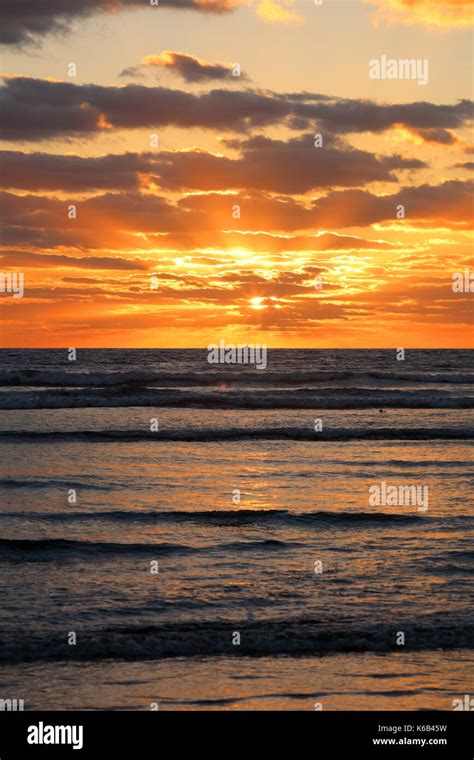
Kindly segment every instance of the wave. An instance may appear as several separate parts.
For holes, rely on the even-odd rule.
[[[113,554],[127,554],[131,555],[142,554],[158,555],[197,551],[191,547],[183,545],[166,543],[156,544],[129,543],[98,542],[63,539],[0,539],[0,559],[20,559],[26,555],[29,560],[34,557],[39,559],[44,558],[60,559],[67,555],[71,556],[78,555],[89,555],[97,557]]]
[[[452,550],[453,551],[444,552],[442,556],[448,558],[459,560],[474,561],[474,551]],[[437,557],[433,557],[430,559],[436,560],[439,558]]]
[[[146,510],[117,510],[86,512],[0,512],[0,519],[21,518],[54,522],[68,522],[99,521],[152,523],[159,522],[201,523],[215,525],[243,525],[263,522],[268,523],[296,524],[309,526],[313,524],[327,524],[341,527],[362,524],[403,524],[437,519],[423,515],[395,514],[379,512],[341,512],[321,511],[298,513],[283,509],[253,510],[245,509],[239,510],[166,511]],[[62,540],[58,548],[67,549]],[[449,519],[470,518],[458,515]],[[71,549],[76,547],[77,542],[71,542]],[[26,542],[36,546],[39,542]],[[126,546],[118,543],[118,547]],[[50,548],[55,548],[53,542]]]
[[[367,409],[384,407],[406,409],[474,409],[474,397],[456,392],[423,390],[416,391],[384,390],[363,387],[309,388],[296,388],[291,391],[274,389],[237,390],[233,388],[224,390],[212,389],[193,391],[154,388],[138,391],[121,387],[105,389],[55,389],[28,391],[10,391],[0,393],[0,410],[26,409],[161,407],[235,409]]]
[[[213,551],[238,552],[251,550],[288,549],[305,546],[301,543],[271,539],[247,541],[237,541],[229,543],[213,545],[208,547],[166,543],[124,543],[87,541],[64,539],[0,539],[0,559],[6,559],[10,560],[21,559],[27,556],[28,560],[35,559],[39,561],[46,559],[64,559],[64,555],[71,557],[83,555],[98,559],[112,555],[147,555],[158,556],[174,554],[207,553]]]
[[[353,626],[349,624],[332,627],[310,619],[249,622],[245,618],[239,621],[219,622],[193,622],[176,624],[118,627],[91,631],[81,630],[80,646],[70,647],[62,635],[34,636],[7,635],[4,631],[0,636],[0,661],[12,662],[42,660],[99,660],[104,659],[151,660],[176,657],[210,656],[251,656],[328,654],[342,652],[394,652],[400,649],[396,643],[397,632],[401,630],[405,633],[405,650],[415,651],[420,650],[472,648],[474,643],[474,625],[469,623],[433,620],[378,622],[368,625]],[[236,631],[241,635],[240,646],[234,646],[232,640]]]
[[[233,383],[247,383],[251,380],[260,384],[290,385],[308,383],[331,382],[350,379],[359,380],[384,380],[392,382],[415,383],[444,383],[465,384],[474,382],[474,373],[438,372],[362,371],[358,372],[346,370],[306,370],[275,372],[237,365],[234,369],[208,369],[202,372],[162,372],[141,370],[100,372],[86,371],[12,370],[0,372],[0,386],[6,387],[13,386],[97,387],[167,385],[199,386],[214,385],[224,382]]]
[[[474,435],[473,428],[402,428],[350,429],[342,428],[316,432],[310,429],[291,427],[271,428],[249,427],[244,428],[160,430],[156,432],[145,430],[56,431],[0,431],[0,440],[23,443],[54,442],[88,442],[92,443],[121,442],[139,442],[143,441],[158,442],[213,442],[243,440],[289,440],[315,442],[319,441],[388,440],[430,441],[441,440],[470,440]]]
[[[29,480],[4,479],[0,478],[0,489],[21,489],[62,488],[101,491],[110,492],[110,485],[102,486],[98,484],[56,480],[41,480],[37,481]],[[114,488],[118,488],[117,484],[114,484]]]
[[[447,564],[433,563],[431,566],[427,564],[423,567],[423,571],[431,575],[440,576],[457,576],[455,583],[462,582],[462,578],[458,576],[469,575],[474,575],[474,567],[468,567],[458,564]]]

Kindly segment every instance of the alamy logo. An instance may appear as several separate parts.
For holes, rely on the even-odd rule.
[[[453,699],[452,702],[453,710],[456,711],[462,710],[467,711],[474,711],[474,698],[471,698],[469,694],[465,694],[464,699],[460,698]]]
[[[386,482],[382,481],[380,485],[376,484],[369,487],[370,496],[369,501],[369,506],[417,506],[419,511],[427,511],[429,500],[428,496],[429,492],[428,486],[394,486],[388,486]]]
[[[395,59],[389,58],[385,55],[381,55],[380,59],[371,59],[369,62],[369,78],[374,79],[405,80],[409,79],[416,80],[419,85],[426,85],[428,82],[429,64],[428,59]]]
[[[8,293],[12,294],[14,298],[22,298],[24,294],[24,272],[19,273],[15,272],[13,273],[0,273],[0,293]]]
[[[210,344],[207,349],[208,353],[207,361],[211,364],[255,364],[257,369],[265,369],[267,366],[267,346],[263,344],[251,345],[253,344],[244,345],[226,344],[222,338],[218,344]]]
[[[0,699],[0,711],[24,711],[24,699]]]
[[[45,725],[42,721],[37,725],[32,725],[28,727],[27,743],[34,745],[38,745],[42,744],[53,745],[65,744],[72,745],[74,750],[79,750],[83,748],[83,726],[70,725],[62,726]]]
[[[471,272],[469,268],[465,268],[463,272],[452,273],[452,288],[453,292],[458,293],[467,292],[465,293],[474,292],[474,272]]]

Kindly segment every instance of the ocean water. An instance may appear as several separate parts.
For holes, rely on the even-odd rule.
[[[23,698],[30,709],[149,709],[153,701],[163,709],[311,709],[318,703],[325,709],[452,709],[452,700],[472,690],[473,642],[473,528],[472,469],[474,353],[465,350],[407,351],[404,361],[397,361],[395,350],[269,350],[266,370],[240,365],[209,365],[206,350],[78,350],[76,361],[68,361],[67,350],[0,350],[0,586],[0,698]]]

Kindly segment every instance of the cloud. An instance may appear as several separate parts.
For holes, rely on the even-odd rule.
[[[178,224],[184,224],[186,214],[182,212],[162,198],[155,196],[143,196],[137,193],[127,193],[119,194],[107,193],[75,204],[77,212],[76,219],[70,219],[68,215],[69,202],[43,196],[27,195],[20,196],[2,192],[0,196],[3,206],[4,218],[7,224],[17,227],[45,229],[46,231],[68,229],[72,232],[83,230],[101,230],[111,232],[122,230],[163,232],[175,230]]]
[[[389,22],[393,24],[414,25],[422,25],[436,27],[454,28],[466,27],[473,24],[474,0],[364,0],[368,4],[377,6],[376,20]]]
[[[176,11],[193,11],[205,14],[222,14],[229,13],[243,6],[253,6],[258,17],[267,23],[303,24],[305,19],[294,10],[295,0],[159,0],[159,5],[153,6],[145,0],[2,0],[0,4],[0,44],[9,45],[37,45],[41,43],[44,36],[49,34],[64,35],[69,33],[74,22],[81,21],[95,15],[137,10],[148,10],[152,13],[158,13],[162,10],[170,9]]]
[[[454,164],[454,168],[460,168],[465,170],[472,171],[474,170],[474,162],[470,161],[468,162],[461,162]]]
[[[185,81],[194,83],[212,80],[247,80],[247,76],[241,73],[234,74],[236,64],[230,63],[212,62],[184,53],[172,51],[164,51],[159,55],[151,55],[144,57],[139,65],[125,69],[121,72],[120,76],[140,76],[150,71],[162,68],[166,69],[177,75],[181,76]]]
[[[300,202],[289,196],[270,196],[263,193],[231,195],[212,193],[190,195],[173,204],[160,196],[135,192],[108,193],[77,203],[77,219],[68,219],[68,203],[61,200],[32,195],[0,194],[4,223],[3,242],[9,246],[33,246],[40,248],[86,247],[121,251],[130,250],[191,249],[218,248],[222,250],[237,247],[252,248],[252,233],[276,235],[274,249],[292,250],[292,241],[282,242],[278,235],[311,231],[341,230],[345,228],[367,227],[379,223],[399,224],[396,214],[398,205],[405,206],[405,224],[420,227],[445,227],[461,231],[472,228],[472,202],[473,182],[452,179],[437,186],[425,185],[402,188],[391,195],[377,195],[361,189],[336,191],[310,202]],[[341,241],[317,238],[307,241],[308,250],[336,248]],[[371,249],[384,249],[383,242],[371,241]],[[240,206],[240,219],[233,218],[235,203]],[[265,249],[264,239],[254,239],[258,249]],[[350,247],[359,248],[353,241]]]
[[[318,230],[337,229],[352,227],[367,227],[377,223],[396,222],[397,206],[405,206],[406,223],[430,226],[445,226],[461,230],[472,229],[472,196],[474,185],[472,181],[451,180],[438,185],[422,185],[402,188],[390,195],[379,195],[360,189],[335,191],[308,204],[287,196],[271,197],[261,193],[253,195],[229,196],[212,193],[188,196],[178,202],[178,207],[194,212],[195,217],[192,223],[197,226],[205,221],[203,229],[208,229],[213,222],[215,228],[281,232],[314,229]],[[239,204],[241,209],[241,220],[233,220],[231,215],[233,204]]]
[[[280,23],[298,25],[303,25],[304,19],[294,8],[295,4],[295,0],[258,0],[256,8],[257,16],[264,20],[265,22],[278,24]]]
[[[189,10],[205,13],[223,13],[232,11],[241,4],[243,0],[159,0],[159,6],[153,7],[142,0],[2,0],[0,4],[0,44],[11,45],[37,44],[43,36],[50,33],[59,34],[67,33],[72,23],[98,13],[111,13],[129,10],[143,10],[147,8],[150,12],[157,13],[162,9]]]
[[[333,232],[323,232],[303,234],[279,234],[267,232],[247,232],[210,230],[206,233],[200,233],[198,239],[189,234],[169,234],[161,243],[166,247],[173,247],[185,253],[195,251],[200,246],[205,249],[213,248],[216,252],[216,258],[200,257],[199,264],[222,267],[225,254],[232,262],[235,255],[233,251],[249,250],[254,254],[268,255],[272,258],[268,263],[272,265],[279,261],[286,266],[292,262],[286,260],[286,255],[297,252],[311,255],[316,252],[341,251],[353,252],[361,250],[366,251],[385,251],[397,249],[398,245],[380,239],[372,240],[365,237]]]
[[[413,129],[409,130],[416,136],[426,143],[431,143],[449,145],[457,144],[458,140],[455,134],[449,130],[441,128]]]
[[[127,153],[119,155],[108,155],[96,157],[84,157],[76,155],[58,155],[43,153],[27,153],[19,151],[0,151],[0,164],[2,168],[0,175],[0,186],[28,190],[51,190],[78,191],[104,189],[117,190],[130,190],[139,188],[139,173],[151,171],[150,154],[140,154]]]
[[[302,194],[317,188],[360,186],[375,181],[396,181],[395,170],[424,168],[425,164],[417,159],[406,159],[396,155],[379,157],[340,142],[316,149],[311,135],[284,141],[260,137],[232,144],[241,148],[241,156],[234,159],[197,149],[184,151],[113,155],[86,157],[14,151],[0,151],[1,174],[0,185],[6,188],[29,190],[59,190],[77,192],[109,189],[118,191],[139,189],[142,179],[145,186],[152,182],[167,190],[259,190],[287,194]]]
[[[1,137],[7,140],[34,141],[58,137],[88,136],[105,132],[111,128],[124,129],[173,126],[184,128],[198,127],[220,131],[242,131],[282,124],[298,130],[316,128],[327,135],[369,132],[378,133],[400,125],[420,130],[449,129],[465,126],[473,119],[472,101],[462,100],[450,105],[421,102],[394,104],[377,103],[373,101],[344,99],[309,93],[277,93],[269,91],[216,89],[198,94],[165,88],[130,84],[120,87],[76,84],[23,77],[4,77],[0,90],[0,107],[2,111]]]
[[[92,86],[25,78],[6,78],[0,90],[0,103],[2,110],[2,124],[1,135],[8,140],[38,140],[62,136],[68,137],[101,132],[111,127],[124,128],[176,126],[184,128],[200,127],[218,130],[234,129],[239,130],[280,122],[302,106],[289,103],[279,96],[248,91],[214,90],[198,95],[160,87],[148,87],[132,84],[121,87]]]
[[[0,257],[1,265],[6,267],[63,268],[72,268],[109,270],[143,270],[148,269],[148,265],[138,259],[130,260],[121,258],[105,257],[76,257],[60,254],[56,254],[52,255],[26,252],[7,251],[0,251]]]
[[[315,189],[334,187],[354,187],[377,181],[396,181],[395,170],[424,168],[425,164],[417,159],[406,159],[399,156],[378,157],[372,153],[354,148],[340,141],[328,140],[328,144],[320,148],[315,147],[313,134],[287,140],[275,140],[261,136],[241,142],[229,140],[228,145],[241,149],[241,156],[236,159],[213,155],[204,151],[191,151],[159,154],[156,164],[159,186],[172,190],[183,189],[219,190],[234,189],[263,190],[269,192],[288,194],[304,194]]]
[[[405,209],[406,221],[417,224],[424,223],[434,226],[447,226],[456,229],[472,229],[472,195],[474,188],[474,182],[468,181],[453,180],[444,182],[436,186],[424,185],[403,188],[393,195],[376,196],[367,191],[361,190],[337,191],[313,203],[314,224],[338,227],[364,226],[395,220],[397,207],[402,204]]]

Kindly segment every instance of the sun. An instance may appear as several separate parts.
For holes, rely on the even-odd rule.
[[[261,297],[254,297],[248,300],[252,308],[257,309],[263,309],[267,308],[265,304],[263,303],[265,298]]]

